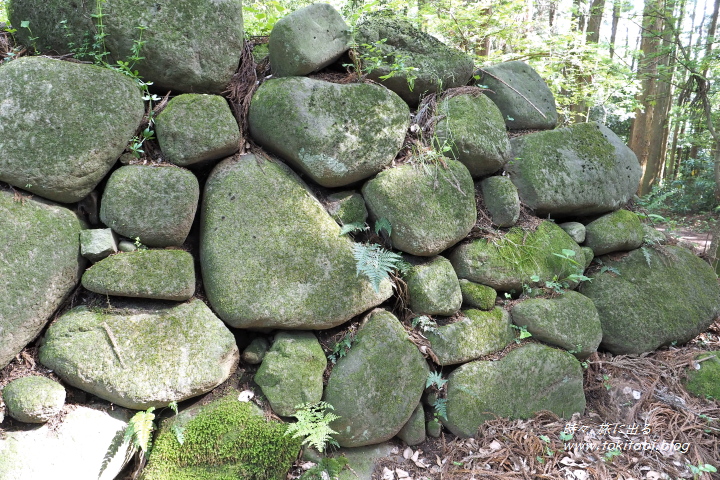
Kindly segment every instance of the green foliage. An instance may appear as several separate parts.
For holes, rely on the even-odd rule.
[[[381,80],[386,80],[397,76],[401,76],[405,77],[410,91],[414,90],[414,83],[418,76],[414,73],[419,69],[415,67],[408,65],[409,57],[392,52],[390,48],[386,47],[387,38],[384,38],[370,44],[364,43],[359,45],[355,44],[351,47],[354,50],[350,57],[354,59],[352,64],[345,64],[346,67],[352,66],[359,76],[363,77],[379,69],[387,69],[388,73],[377,77]]]
[[[296,406],[296,412],[294,415],[297,419],[297,423],[289,424],[287,428],[286,435],[292,434],[293,438],[303,438],[302,444],[315,448],[321,453],[324,452],[328,444],[337,448],[338,444],[330,435],[338,433],[329,427],[329,424],[340,417],[330,412],[325,412],[328,410],[335,410],[333,406],[323,401],[313,404],[307,403]]]
[[[386,232],[388,239],[392,232],[392,228],[391,224],[388,219],[383,217],[375,221],[374,230],[377,235],[380,235],[382,231]]]
[[[434,387],[439,390],[443,390],[442,389],[447,382],[447,380],[443,378],[441,373],[437,372],[429,371],[426,381],[426,388]]]
[[[355,338],[354,334],[348,332],[342,339],[334,344],[332,351],[328,358],[334,365],[339,358],[345,357],[347,353],[351,348]]]
[[[706,472],[710,472],[712,473],[717,472],[717,468],[710,464],[699,464],[697,465],[687,464],[688,469],[689,468],[695,479],[700,478],[701,475]]]
[[[428,316],[425,315],[414,318],[410,324],[412,328],[417,328],[419,327],[422,332],[429,332],[436,333],[438,325],[433,319]]]
[[[353,253],[356,263],[357,275],[363,274],[369,279],[374,290],[379,293],[381,282],[386,279],[390,280],[390,273],[394,271],[407,272],[409,268],[408,264],[404,262],[401,255],[390,251],[377,244],[365,244],[355,243],[353,246]]]
[[[154,418],[155,420],[154,407],[150,407],[145,411],[139,411],[131,418],[126,428],[124,437],[126,442],[131,442],[134,448],[139,449],[144,453],[146,457],[149,456],[149,452],[152,444],[152,433],[155,429]]]
[[[352,222],[342,226],[339,235],[340,236],[360,231],[365,231],[369,229],[366,223],[360,222]]]
[[[447,399],[437,397],[432,405],[434,409],[433,415],[437,419],[441,418],[447,420]]]
[[[300,476],[299,480],[337,480],[340,473],[348,464],[347,458],[342,456],[332,458],[330,457],[325,457],[316,465],[312,467]]]
[[[518,331],[518,337],[514,339],[516,343],[520,343],[522,340],[527,338],[532,337],[532,333],[528,332],[527,330],[527,326],[519,326],[512,324],[511,327],[516,330]]]

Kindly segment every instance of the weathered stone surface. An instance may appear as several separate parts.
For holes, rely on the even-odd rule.
[[[64,405],[66,393],[64,388],[58,383],[48,378],[39,376],[29,376],[16,379],[7,384],[2,391],[2,398],[5,403],[9,415],[19,421],[27,423],[45,423],[60,412]]]
[[[311,332],[281,332],[276,335],[272,346],[265,356],[254,378],[269,401],[273,411],[280,416],[293,416],[296,411],[296,406],[306,403],[315,404],[321,400],[323,392],[323,374],[327,364],[327,359],[315,335]]]
[[[492,311],[468,310],[462,311],[464,318],[448,325],[437,327],[436,331],[429,331],[424,333],[438,359],[440,365],[450,365],[462,363],[496,351],[502,350],[515,339],[510,324],[510,316],[503,308],[496,307]]]
[[[393,247],[413,255],[424,256],[436,255],[455,244],[466,236],[475,224],[477,215],[472,178],[464,165],[454,160],[446,159],[447,168],[439,164],[430,165],[426,168],[410,164],[405,164],[383,171],[363,186],[362,191],[367,205],[374,218],[386,218],[392,226],[391,240]]]
[[[409,21],[383,15],[379,13],[366,15],[357,24],[355,28],[356,39],[361,57],[380,58],[380,62],[368,73],[368,77],[382,84],[399,95],[411,106],[417,106],[421,96],[427,93],[436,93],[441,87],[445,89],[467,85],[473,73],[473,61],[471,57],[460,51],[447,46],[434,37],[419,30]],[[393,69],[392,63],[401,60],[406,69]],[[380,77],[390,75],[391,71],[395,72],[388,78],[383,81]],[[409,77],[414,77],[412,88],[408,81]],[[362,45],[371,45],[372,51]],[[409,72],[408,67],[415,68]]]
[[[615,354],[636,354],[652,351],[671,342],[685,343],[706,329],[720,313],[720,290],[715,273],[709,265],[689,251],[680,247],[664,246],[658,249],[648,248],[638,249],[619,259],[602,257],[603,264],[619,271],[619,275],[611,271],[591,275],[592,281],[583,283],[578,290],[594,302],[599,314],[603,332],[602,347]]]
[[[500,291],[521,291],[524,284],[532,283],[531,276],[538,275],[541,281],[551,280],[556,276],[561,279],[579,271],[578,267],[571,262],[552,254],[561,253],[563,249],[574,250],[579,263],[584,264],[584,255],[581,249],[562,229],[552,222],[544,220],[535,231],[529,232],[515,227],[499,240],[479,239],[460,245],[450,254],[449,258],[459,277],[489,286]]]
[[[241,138],[238,125],[227,102],[223,97],[215,95],[184,94],[173,98],[156,118],[156,135],[165,159],[178,166],[196,165],[227,157],[237,152]]]
[[[499,227],[510,227],[514,225],[519,218],[520,212],[520,201],[517,189],[510,179],[504,176],[492,176],[480,182],[481,191],[485,205],[491,216],[493,224]]]
[[[306,75],[327,66],[339,58],[348,48],[351,39],[350,28],[345,22],[339,12],[326,3],[315,3],[297,10],[279,20],[274,26],[270,35],[268,44],[271,67],[274,77],[301,76]]]
[[[258,365],[261,363],[270,347],[269,343],[264,337],[257,337],[251,341],[250,345],[243,351],[241,358],[243,362],[253,365]]]
[[[521,200],[539,215],[588,215],[616,210],[627,203],[636,192],[641,174],[640,166],[634,153],[610,130],[601,124],[590,122],[545,132],[539,132],[511,139],[514,158],[505,169],[518,189]]]
[[[397,435],[402,440],[408,445],[411,446],[420,444],[424,442],[426,438],[425,425],[425,413],[422,403],[419,403],[413,412],[410,418]]]
[[[77,307],[64,314],[46,332],[40,350],[40,361],[69,384],[124,407],[143,410],[151,406],[160,407],[208,392],[227,379],[234,370],[239,356],[234,336],[201,300],[195,300],[181,305],[168,306],[158,303],[128,302],[107,313],[95,312],[84,307]]]
[[[643,244],[644,232],[639,218],[635,213],[622,209],[606,215],[605,215],[590,223],[586,227],[586,232],[585,245],[593,250],[595,256],[598,256],[617,251],[628,251],[638,248]]]
[[[386,300],[393,293],[389,281],[384,281],[378,294],[365,277],[357,275],[351,239],[339,236],[340,228],[292,171],[281,163],[247,155],[225,160],[216,166],[206,183],[201,222],[200,256],[205,290],[211,304],[220,317],[233,327],[244,328],[323,329],[338,325]]]
[[[376,444],[388,440],[397,434],[409,419],[420,400],[428,371],[427,364],[415,345],[411,342],[399,321],[387,311],[377,309],[367,317],[356,336],[356,340],[346,356],[339,359],[332,372],[325,391],[325,401],[333,405],[339,418],[329,425],[339,433],[333,437],[343,448]]]
[[[566,222],[558,224],[576,243],[580,244],[585,241],[586,234],[586,230],[585,226],[581,223],[577,222]]]
[[[195,279],[194,260],[191,254],[182,250],[152,250],[140,249],[135,251],[114,255],[100,261],[85,271],[82,277],[82,284],[86,289],[99,294],[141,298],[182,301],[190,299],[195,291]]]
[[[132,239],[139,238],[144,245],[156,247],[179,246],[184,242],[190,230],[196,212],[199,199],[199,183],[194,174],[187,170],[175,167],[157,167],[138,165],[128,165],[117,169],[109,178],[102,197],[100,215],[102,221],[116,232]]]
[[[509,140],[501,113],[491,100],[478,89],[474,92],[450,95],[438,102],[435,114],[440,119],[435,126],[435,142],[441,150],[446,147],[450,149],[446,155],[459,161],[467,167],[474,179],[497,172],[511,157],[511,149]],[[464,92],[469,88],[465,87]]]
[[[497,105],[506,124],[509,129],[551,129],[556,126],[558,117],[555,100],[551,91],[545,82],[532,67],[521,61],[511,61],[480,69],[478,73],[480,77],[475,83],[489,89],[486,95]]]
[[[364,223],[367,221],[368,213],[363,197],[359,194],[351,191],[339,192],[328,196],[326,200],[328,213],[340,224],[345,225],[352,223]]]
[[[40,57],[25,57],[4,65],[0,70],[0,83],[3,87],[3,97],[0,104],[0,180],[52,200],[67,203],[76,202],[87,196],[104,177],[121,154],[140,123],[144,110],[140,89],[126,76],[110,69]]]
[[[687,391],[703,399],[710,398],[720,400],[720,351],[711,351],[697,354],[694,359],[692,366],[687,369],[687,379],[685,385]]]
[[[397,95],[377,85],[356,83],[342,85],[301,77],[288,77],[264,82],[254,95],[251,103],[248,120],[252,137],[261,145],[289,162],[322,186],[329,187],[343,186],[371,176],[390,164],[400,149],[409,123],[409,109]]]
[[[424,262],[413,262],[413,267],[410,272],[405,278],[408,287],[409,303],[410,308],[416,315],[451,315],[461,308],[462,296],[457,276],[450,262],[444,257],[438,256]]]
[[[493,310],[497,296],[497,292],[493,288],[464,279],[459,280],[463,302],[467,306],[475,309],[486,310]]]
[[[52,314],[79,283],[81,274],[86,262],[80,255],[79,235],[83,227],[77,216],[70,210],[39,199],[17,197],[7,188],[0,186],[0,289],[0,344],[0,369],[7,365],[21,350],[39,334]]]
[[[642,224],[643,232],[643,243],[646,243],[650,245],[654,244],[658,245],[667,244],[667,238],[665,233],[656,229],[652,226],[644,223]]]
[[[511,312],[513,323],[519,326],[525,326],[535,339],[561,347],[572,352],[578,358],[582,359],[586,358],[596,351],[603,334],[598,313],[592,301],[587,297],[575,291],[565,291],[562,295],[551,298],[541,298],[525,300],[515,305]]]
[[[378,463],[385,458],[392,457],[392,452],[396,446],[391,441],[369,446],[352,448],[340,448],[334,456],[341,455],[348,459],[348,464],[351,469],[343,469],[338,476],[338,480],[373,480],[374,474]]]
[[[585,408],[582,369],[577,359],[565,352],[538,344],[530,343],[509,353],[500,361],[476,361],[465,364],[453,371],[448,378],[447,395],[447,419],[442,423],[454,434],[463,438],[475,435],[479,426],[486,421],[497,417],[528,418],[539,411],[548,410],[560,416],[568,418],[575,412],[583,412]]]
[[[68,411],[61,424],[51,427],[47,425],[27,430],[6,430],[0,441],[0,480],[30,480],[60,478],[111,480],[116,478],[132,455],[132,448],[129,441],[122,441],[131,413],[125,409],[94,406],[77,406]]]
[[[81,255],[91,261],[96,262],[118,251],[117,240],[111,229],[90,229],[81,231],[80,236]]]

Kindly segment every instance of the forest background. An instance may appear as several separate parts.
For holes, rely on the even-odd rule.
[[[720,55],[716,38],[720,0],[325,0],[341,12],[352,27],[364,12],[387,9],[414,22],[420,29],[473,56],[476,64],[481,67],[512,60],[522,60],[533,66],[547,82],[557,101],[561,126],[594,120],[603,122],[629,144],[644,169],[638,193],[642,207],[677,223],[688,217],[696,220],[694,229],[720,230],[720,223],[715,220],[720,208]],[[309,0],[244,0],[243,5],[246,34],[250,37],[268,35],[277,20],[295,10],[313,2]],[[0,22],[7,21],[6,2],[0,0]],[[714,243],[708,253],[718,251]]]

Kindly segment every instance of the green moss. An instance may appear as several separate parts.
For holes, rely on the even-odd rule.
[[[263,416],[256,413],[252,404],[238,401],[233,394],[196,410],[183,412],[163,425],[151,453],[148,465],[143,474],[142,480],[220,480],[241,478],[251,480],[284,480],[300,449],[302,439],[296,439],[285,435],[286,427],[283,423],[266,421]],[[183,431],[184,443],[180,445],[170,425],[175,425]]]
[[[586,231],[585,246],[591,248],[595,256],[597,256],[617,251],[627,251],[635,249],[641,246],[644,238],[644,231],[639,217],[634,213],[630,211],[621,209],[612,213],[605,215],[590,223],[586,227]]]
[[[492,288],[487,286],[472,282],[466,279],[460,279],[460,285],[463,301],[463,303],[470,307],[482,310],[490,310],[494,308],[497,292]]]
[[[437,256],[426,262],[415,265],[405,279],[407,284],[409,297],[409,305],[411,310],[418,315],[452,315],[461,307],[462,297],[457,277],[449,261],[445,257]]]
[[[702,353],[695,356],[695,362],[710,358],[699,363],[700,369],[689,368],[687,371],[687,378],[685,386],[689,392],[701,398],[712,398],[720,401],[720,351],[714,351],[712,352]]]
[[[341,192],[329,195],[327,199],[330,204],[327,210],[334,219],[344,225],[351,223],[363,223],[367,221],[368,213],[363,197],[359,194],[352,192]]]

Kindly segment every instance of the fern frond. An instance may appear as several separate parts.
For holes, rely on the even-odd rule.
[[[433,386],[431,385],[436,385],[438,389],[442,389],[447,381],[446,379],[443,379],[442,374],[438,372],[434,372],[430,371],[428,375],[426,382],[426,388]]]
[[[437,398],[433,404],[434,409],[435,411],[435,415],[440,418],[447,420],[447,399],[441,398]]]
[[[396,269],[404,263],[401,255],[387,250],[377,244],[372,244],[366,245],[357,243],[353,245],[353,253],[356,263],[357,275],[364,274],[368,278],[375,291],[379,293],[382,280],[389,279],[390,272]]]
[[[125,431],[125,441],[131,441],[135,448],[139,448],[147,457],[152,441],[152,433],[155,428],[154,422],[155,416],[153,412],[155,408],[150,406],[146,411],[139,411],[131,418]]]
[[[380,235],[380,232],[383,230],[387,232],[387,236],[390,237],[392,230],[391,224],[388,219],[383,217],[379,219],[375,222],[374,229],[376,234]]]
[[[293,434],[293,438],[304,437],[303,444],[316,448],[321,454],[325,449],[327,444],[338,446],[337,442],[330,435],[339,433],[329,427],[329,423],[341,417],[325,410],[334,410],[333,406],[325,402],[319,402],[314,404],[303,404],[296,407],[296,412],[294,415],[297,419],[297,423],[289,424],[285,434]]]
[[[348,223],[343,225],[339,234],[341,236],[358,231],[363,231],[369,228],[365,223],[359,222]]]

